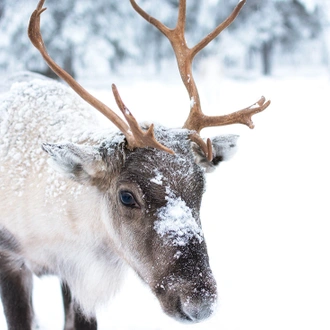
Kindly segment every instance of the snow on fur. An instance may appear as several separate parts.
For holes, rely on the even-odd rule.
[[[4,94],[1,99],[5,100],[0,103],[0,134],[2,138],[0,142],[0,157],[6,162],[8,159],[12,166],[6,169],[7,176],[13,179],[12,188],[16,190],[18,195],[23,195],[24,181],[30,171],[38,173],[45,164],[47,156],[41,149],[42,142],[47,142],[66,139],[75,140],[87,138],[86,137],[87,130],[82,129],[82,124],[91,121],[92,116],[83,104],[63,85],[50,80],[33,80],[29,82],[23,82],[14,84],[10,91]],[[71,112],[73,121],[67,122],[67,112]],[[1,166],[0,171],[6,171]]]
[[[196,238],[200,244],[203,240],[203,233],[201,228],[198,224],[193,216],[192,211],[180,197],[175,197],[173,193],[169,192],[168,196],[166,197],[167,203],[165,206],[159,209],[157,214],[158,218],[154,224],[154,228],[158,234],[162,237],[166,237],[166,241],[175,246],[185,246],[191,239]]]
[[[69,141],[73,143],[98,144],[107,139],[113,142],[123,141],[123,136],[117,132],[113,132],[108,129],[99,130],[95,117],[95,110],[91,108],[64,85],[49,79],[33,79],[29,81],[14,83],[9,91],[0,96],[0,157],[3,161],[2,163],[8,162],[12,165],[6,168],[0,164],[0,172],[6,172],[7,177],[12,180],[11,187],[18,196],[23,196],[25,187],[25,180],[30,172],[41,173],[44,166],[48,166],[48,189],[45,195],[50,198],[59,196],[63,190],[68,188],[65,181],[47,165],[48,155],[42,150],[41,145],[46,142],[65,142]],[[4,189],[4,185],[0,181],[0,189]],[[120,135],[115,139],[111,138]]]

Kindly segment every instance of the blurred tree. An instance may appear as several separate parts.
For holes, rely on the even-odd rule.
[[[22,69],[27,69],[45,73],[49,72],[46,66],[41,59],[39,54],[35,51],[27,36],[27,26],[30,15],[34,9],[35,1],[27,0],[17,0],[14,2],[6,0],[2,0],[5,11],[2,21],[0,23],[1,33],[0,48],[1,50],[0,63],[2,67]],[[73,75],[72,58],[70,51],[72,47],[70,40],[63,40],[61,35],[64,29],[64,25],[69,14],[69,1],[59,0],[59,5],[50,11],[51,15],[47,15],[47,18],[42,21],[44,39],[48,47],[56,58],[60,53],[59,63],[64,66]]]
[[[270,75],[272,70],[272,57],[274,53],[276,45],[280,44],[284,50],[290,51],[300,42],[309,38],[316,38],[321,30],[320,18],[317,10],[309,12],[301,0],[248,0],[237,21],[231,28],[232,36],[239,39],[245,46],[248,54],[252,54],[257,51],[261,54],[262,68],[263,75]],[[230,0],[230,2],[236,3],[236,1]]]
[[[48,0],[46,4],[48,9],[42,16],[42,33],[49,52],[57,62],[73,75],[83,75],[85,71],[96,75],[122,68],[126,62],[145,65],[154,64],[158,70],[162,64],[174,59],[173,52],[168,41],[159,31],[144,20],[132,10],[128,0]],[[247,4],[233,25],[202,52],[202,57],[216,52],[218,59],[230,62],[234,55],[242,53],[233,46],[234,42],[248,54],[261,54],[264,74],[270,74],[272,67],[272,57],[276,45],[281,45],[284,50],[290,50],[300,39],[317,37],[320,27],[317,11],[308,11],[300,0],[247,0]],[[28,39],[26,31],[29,17],[36,5],[37,0],[0,0],[0,68],[11,70],[27,69],[51,75],[51,72]],[[189,45],[195,44],[225,18],[239,0],[187,0],[187,40]],[[178,0],[138,0],[139,4],[149,13],[170,27],[174,27],[177,19]],[[219,44],[226,47],[220,51]]]
[[[42,14],[41,26],[44,39],[51,56],[73,76],[78,72],[82,74],[84,68],[91,70],[91,66],[96,62],[104,73],[105,65],[113,71],[125,61],[129,61],[145,65],[153,63],[158,70],[162,62],[169,58],[174,58],[169,42],[160,32],[141,18],[131,7],[128,0],[99,0],[95,1],[61,0],[54,1],[48,0],[45,5],[49,8],[46,12]],[[53,75],[29,41],[26,32],[29,17],[36,5],[36,0],[17,0],[13,3],[9,0],[1,0],[0,13],[4,12],[3,18],[0,22],[1,35],[5,36],[0,41],[0,64],[1,68],[18,69],[26,69],[40,72],[53,77]],[[212,25],[212,14],[205,19],[204,13],[209,7],[204,5],[200,0],[188,0],[187,5],[187,34],[192,43],[198,42],[201,37],[209,32]],[[169,26],[174,27],[177,19],[178,0],[138,0],[139,4],[148,12]]]
[[[44,40],[52,57],[74,77],[78,68],[91,66],[101,61],[115,69],[117,64],[134,53],[134,34],[133,21],[131,26],[125,23],[131,14],[127,13],[131,9],[128,1],[114,0],[83,1],[75,0],[58,0],[55,2],[48,1],[48,10],[42,14],[41,27]],[[1,38],[0,43],[0,67],[10,69],[26,69],[43,73],[49,76],[53,75],[32,45],[28,39],[26,31],[29,17],[36,5],[36,0],[15,0],[15,4],[8,0],[1,0],[0,13],[4,13],[0,19]],[[104,71],[104,64],[101,69]]]
[[[0,20],[1,20],[4,14],[5,9],[5,5],[4,1],[0,1]]]

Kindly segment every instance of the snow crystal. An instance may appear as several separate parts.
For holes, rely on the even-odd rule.
[[[172,245],[179,246],[185,246],[192,238],[196,238],[200,244],[203,240],[203,233],[201,228],[198,224],[193,216],[192,211],[180,197],[175,197],[171,194],[166,197],[167,202],[166,206],[160,208],[157,214],[157,220],[154,224],[154,228],[158,234],[162,237],[166,236],[166,239],[170,241]]]
[[[64,85],[50,80],[33,79],[29,81],[14,83],[9,91],[1,96],[0,109],[0,155],[4,165],[2,172],[6,172],[6,179],[17,196],[22,196],[26,187],[26,180],[28,176],[40,173],[44,170],[48,156],[41,149],[41,143],[62,140],[75,142],[92,141],[92,133],[91,128],[95,122],[89,107],[85,104]],[[52,189],[59,190],[60,186],[50,188],[49,195],[52,196],[60,194]],[[5,183],[1,180],[0,185],[2,190]]]
[[[257,103],[256,103],[249,108],[251,109],[255,109],[260,107],[261,106]]]
[[[181,257],[183,253],[181,251],[177,251],[174,255],[174,259],[179,259]]]
[[[191,97],[190,102],[190,109],[192,109],[195,104],[195,102],[194,97]]]
[[[163,180],[163,176],[159,171],[158,169],[154,169],[155,177],[150,180],[152,182],[159,185],[162,185],[163,181],[161,180]]]

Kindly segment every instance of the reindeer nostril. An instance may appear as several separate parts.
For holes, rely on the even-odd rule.
[[[210,304],[210,302],[189,302],[187,303],[181,303],[181,310],[183,314],[188,321],[194,322],[198,322],[203,320],[209,317],[213,312],[214,308],[213,309],[213,304]]]
[[[192,299],[186,297],[183,299],[179,297],[177,303],[177,310],[179,311],[181,320],[196,323],[201,321],[207,318],[212,314],[214,310],[215,300]]]
[[[186,314],[185,309],[182,302],[180,297],[178,297],[177,302],[177,311],[178,311],[180,315],[180,319],[183,321],[194,322],[194,319],[189,316],[191,315]]]
[[[162,307],[166,314],[175,318],[179,321],[189,323],[196,323],[204,320],[211,316],[216,309],[217,299],[217,290],[215,281],[211,273],[206,272],[201,280],[199,272],[194,279],[187,279],[177,276],[169,276],[163,279],[160,284],[155,285],[154,291],[161,304]]]

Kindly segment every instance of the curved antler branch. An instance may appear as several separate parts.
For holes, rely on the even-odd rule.
[[[238,111],[232,113],[227,115],[219,116],[208,116],[197,114],[189,117],[185,124],[184,128],[194,130],[199,133],[202,129],[208,127],[223,126],[238,123],[243,124],[247,126],[253,130],[254,126],[252,119],[252,116],[266,109],[270,105],[271,101],[269,100],[266,102],[264,97],[262,96],[257,102],[250,106]]]
[[[212,145],[211,141],[208,137],[206,144],[205,142],[200,135],[196,132],[193,133],[189,135],[190,140],[194,142],[199,145],[201,149],[204,153],[208,161],[212,161],[213,158]]]
[[[130,2],[135,11],[141,15],[146,21],[153,25],[166,36],[168,36],[171,30],[158,20],[151,16],[142,9],[135,1],[136,0],[130,0]]]
[[[227,19],[226,19],[221,23],[210,33],[197,44],[192,48],[192,57],[194,57],[198,52],[204,48],[214,39],[225,29],[233,22],[240,12],[246,1],[247,0],[241,0]]]
[[[125,136],[130,150],[139,147],[143,147],[150,146],[173,154],[173,151],[156,141],[153,130],[153,125],[151,125],[148,131],[144,132],[139,126],[133,115],[129,111],[129,116],[124,110],[123,113],[128,123],[128,125],[113,111],[107,106],[88,92],[70,75],[55,62],[49,55],[45,46],[40,30],[40,15],[47,9],[43,7],[45,0],[40,0],[35,11],[32,13],[29,24],[28,31],[28,35],[32,43],[39,51],[50,68],[61,78],[68,83],[68,84],[78,95],[113,122],[123,133]],[[121,101],[120,104],[123,105],[123,103],[116,88],[114,88],[114,92],[116,99]]]

